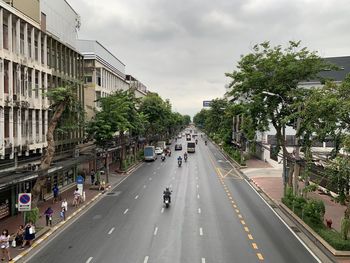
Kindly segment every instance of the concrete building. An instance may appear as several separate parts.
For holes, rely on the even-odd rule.
[[[97,100],[102,97],[105,97],[119,90],[127,90],[129,86],[125,79],[125,64],[122,62],[100,43],[94,40],[78,40],[77,44],[79,51],[84,55],[84,81],[86,85],[84,101],[85,103],[85,110],[87,114],[87,119],[89,120],[95,116],[95,110],[99,110],[99,104]]]
[[[6,207],[0,213],[0,217],[15,213],[15,195],[20,192],[30,191],[37,174],[14,173],[9,170],[16,168],[17,162],[22,163],[35,160],[39,161],[43,149],[47,146],[46,135],[49,120],[52,113],[50,109],[50,103],[44,93],[51,88],[67,84],[71,85],[76,88],[78,99],[83,102],[84,93],[82,84],[83,68],[83,56],[75,49],[73,37],[76,33],[76,29],[79,25],[79,17],[65,0],[25,0],[9,0],[0,2],[0,160],[1,179],[0,184],[0,207]],[[82,138],[84,132],[80,129],[64,134],[55,134],[57,152],[71,150]],[[74,182],[75,169],[61,176],[57,173],[51,176],[47,188],[43,194],[44,196],[51,191],[51,184],[58,183],[62,186]],[[10,171],[6,175],[5,170]]]

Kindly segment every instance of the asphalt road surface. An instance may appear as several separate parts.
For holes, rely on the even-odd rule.
[[[203,141],[200,137],[195,154],[190,154],[187,162],[178,168],[176,159],[179,154],[183,154],[184,150],[175,152],[172,144],[172,155],[163,162],[159,158],[154,162],[144,164],[115,189],[112,190],[112,195],[107,195],[74,223],[52,240],[32,258],[28,262],[56,263],[69,262],[95,263],[99,262],[142,263],[230,263],[275,262],[308,263],[317,261],[308,250],[294,235],[240,175],[238,175],[215,147],[209,143],[206,147]],[[162,193],[166,186],[172,189],[172,202],[169,209],[164,208],[162,201]],[[184,138],[179,140],[186,149],[186,143]]]

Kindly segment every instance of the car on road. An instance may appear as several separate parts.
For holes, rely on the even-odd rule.
[[[175,151],[180,150],[182,150],[182,144],[176,144],[175,147]]]
[[[160,147],[156,147],[155,149],[155,153],[158,155],[162,154],[163,152],[163,151]]]
[[[188,142],[187,145],[187,152],[190,153],[195,153],[195,143],[193,142]]]
[[[182,135],[180,134],[176,137],[180,139],[182,138]]]

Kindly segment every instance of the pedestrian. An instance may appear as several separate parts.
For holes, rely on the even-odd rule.
[[[51,228],[52,226],[52,221],[53,209],[50,207],[48,207],[45,212],[44,214],[46,218],[46,226],[50,225]]]
[[[53,203],[56,203],[58,200],[59,193],[59,189],[56,183],[55,185],[52,190],[53,190]]]
[[[20,225],[15,235],[15,238],[16,246],[21,246],[23,244],[24,238],[24,226],[22,225]]]
[[[90,173],[91,180],[91,184],[93,185],[95,180],[95,173],[93,169],[92,169]]]
[[[74,196],[73,205],[76,207],[79,205],[81,196],[78,188],[76,188],[74,192]]]
[[[61,208],[64,208],[66,212],[68,209],[68,203],[66,199],[65,199],[62,201]]]
[[[2,232],[1,236],[0,234],[0,243],[2,254],[2,259],[0,260],[4,261],[6,256],[8,260],[8,261],[12,261],[12,259],[10,255],[10,237],[9,233],[7,229],[4,229]]]
[[[21,249],[24,249],[25,245],[27,245],[31,246],[33,241],[35,238],[35,227],[32,221],[30,221],[26,224],[24,232],[24,241],[21,247]]]
[[[60,215],[61,217],[65,222],[66,218],[65,212],[66,214],[66,212],[64,207],[62,207],[61,210]]]
[[[68,207],[68,203],[65,198],[62,202],[61,207],[61,212],[60,214],[64,221],[66,220],[66,214]]]

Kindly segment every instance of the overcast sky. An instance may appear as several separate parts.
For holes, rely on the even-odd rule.
[[[302,40],[303,44],[313,50],[317,50],[321,56],[343,56],[350,55],[350,0],[189,0],[67,0],[81,16],[82,25],[78,36],[83,39],[94,39],[100,42],[122,61],[126,64],[126,73],[133,75],[147,86],[149,90],[157,92],[164,98],[169,98],[175,110],[183,114],[188,114],[192,116],[202,108],[202,101],[222,97],[225,92],[224,85],[230,82],[223,73],[233,71],[241,54],[248,54],[254,44],[269,40],[274,44],[286,45],[289,40]]]

